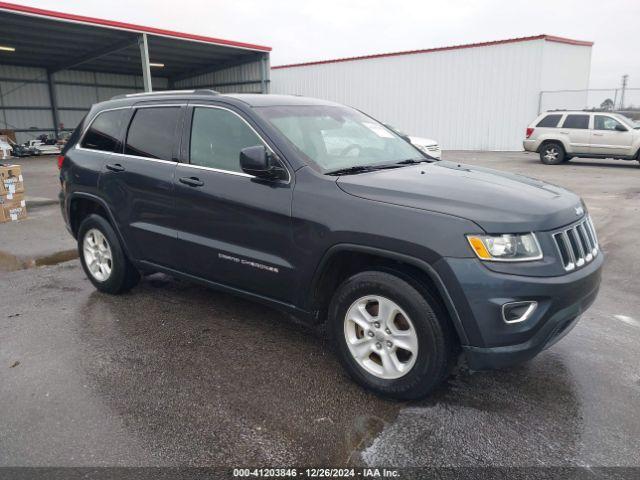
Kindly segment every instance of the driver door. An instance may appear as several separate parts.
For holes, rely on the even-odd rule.
[[[624,156],[632,155],[632,134],[626,126],[616,119],[608,115],[594,115],[594,128],[591,134],[591,153],[601,155]]]
[[[287,180],[261,180],[241,171],[239,161],[240,151],[244,148],[259,145],[267,145],[251,124],[238,112],[226,107],[213,105],[195,105],[188,107],[183,151],[184,163],[178,164],[175,176],[175,194],[178,217],[178,240],[185,257],[184,269],[187,273],[203,279],[285,302],[291,302],[295,290],[293,281],[292,238],[291,207],[294,175],[289,171]]]

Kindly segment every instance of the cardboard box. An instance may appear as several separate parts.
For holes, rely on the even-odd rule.
[[[23,177],[21,173],[21,167],[18,165],[0,164],[0,196],[7,196],[10,201],[16,193],[24,193],[24,186]]]
[[[26,203],[23,193],[17,193],[12,195],[12,199],[9,199],[5,196],[0,196],[0,223],[11,221],[16,221],[21,220],[27,217]]]
[[[0,129],[0,135],[4,135],[8,137],[13,143],[17,143],[15,132],[14,130],[10,129]]]

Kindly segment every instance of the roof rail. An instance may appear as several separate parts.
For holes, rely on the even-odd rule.
[[[144,97],[158,95],[188,94],[209,95],[219,95],[219,92],[212,89],[199,89],[195,90],[191,89],[192,90],[161,90],[157,91],[136,93],[128,94],[123,94],[117,95],[111,98],[111,100],[136,97]]]
[[[618,110],[611,110],[600,107],[593,107],[595,108],[573,109],[549,109],[545,111],[545,113],[558,112],[574,112],[595,113],[600,113],[607,112],[614,113]]]

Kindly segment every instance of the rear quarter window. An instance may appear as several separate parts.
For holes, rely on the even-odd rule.
[[[128,109],[119,109],[100,112],[94,119],[82,140],[81,147],[87,149],[109,152],[121,152],[121,139],[124,123],[127,117]]]
[[[589,129],[589,115],[569,114],[566,118],[563,124],[563,128],[582,129]]]
[[[78,142],[86,120],[86,114],[80,121],[69,137],[66,144],[64,146],[61,151],[61,155],[65,155],[68,150],[69,150]]]
[[[557,127],[562,115],[558,114],[549,114],[551,115],[547,115],[543,118],[537,123],[536,127],[544,127],[553,128]]]

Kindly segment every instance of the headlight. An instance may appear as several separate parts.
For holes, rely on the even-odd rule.
[[[479,235],[467,235],[467,238],[472,248],[478,257],[483,260],[494,261],[531,261],[541,259],[543,256],[540,246],[534,233],[528,233],[526,234]]]

